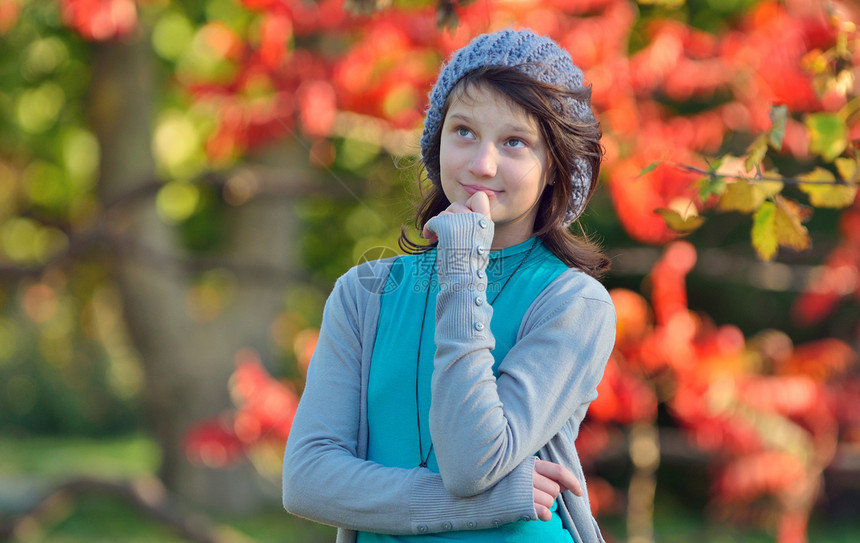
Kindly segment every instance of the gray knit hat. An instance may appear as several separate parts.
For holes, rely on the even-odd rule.
[[[443,67],[431,93],[422,136],[420,141],[422,158],[427,169],[427,175],[435,183],[440,183],[440,173],[437,167],[428,160],[434,137],[443,124],[442,112],[449,94],[463,76],[475,69],[487,66],[497,66],[512,67],[539,81],[571,90],[581,89],[584,85],[584,77],[582,72],[573,62],[568,52],[562,49],[550,38],[539,36],[528,30],[516,31],[508,29],[494,33],[480,35],[454,54],[449,63]],[[579,157],[572,157],[572,190],[564,223],[565,227],[573,222],[583,211],[591,182],[591,168],[587,161]],[[589,102],[570,99],[567,111],[580,121],[595,121]]]

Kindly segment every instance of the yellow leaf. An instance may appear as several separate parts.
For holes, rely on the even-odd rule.
[[[747,150],[748,155],[744,162],[744,168],[748,171],[754,171],[761,163],[766,153],[768,146],[768,135],[762,134],[753,142]]]
[[[653,211],[662,216],[669,228],[674,231],[679,233],[686,234],[698,229],[704,222],[704,217],[695,214],[684,217],[681,213],[673,209],[667,208],[658,208]]]
[[[678,8],[684,5],[686,0],[638,0],[640,4],[645,5],[649,5],[660,6],[668,8]]]
[[[774,170],[773,172],[766,171],[760,164],[757,168],[747,168],[744,158],[727,155],[722,158],[721,162],[715,173],[715,175],[727,178],[733,178],[739,181],[746,181],[754,184],[762,189],[769,196],[773,196],[780,193],[783,187],[783,183],[779,181],[773,181],[761,179],[762,176],[773,177],[779,173]]]
[[[776,195],[773,201],[765,201],[754,214],[751,234],[753,247],[762,259],[768,261],[772,259],[780,246],[801,250],[807,249],[810,245],[810,238],[807,230],[801,223],[809,217],[809,212],[799,204]]]
[[[860,168],[858,168],[858,160],[849,158],[837,158],[834,162],[841,178],[843,180],[849,183],[856,184],[858,180],[858,174],[860,174]]]
[[[766,180],[762,180],[756,183],[768,196],[772,197],[780,194],[784,186],[784,183],[780,181]]]
[[[753,247],[761,258],[766,261],[770,261],[776,253],[778,246],[778,242],[774,228],[775,216],[775,204],[769,201],[763,203],[758,209],[754,215],[751,235]]]
[[[811,240],[807,230],[801,223],[809,217],[809,211],[798,204],[790,200],[777,196],[774,201],[775,205],[774,220],[774,229],[779,245],[789,247],[798,250],[802,250],[807,249],[810,245]]]
[[[847,184],[837,183],[833,174],[829,171],[820,167],[809,173],[803,175],[799,178],[813,183],[799,183],[799,188],[809,196],[810,202],[813,206],[827,208],[843,208],[853,204],[857,191],[857,186]]]
[[[752,183],[741,180],[735,182],[727,183],[723,194],[719,202],[719,209],[725,211],[738,211],[744,213],[751,213],[760,207],[768,195],[757,183]]]

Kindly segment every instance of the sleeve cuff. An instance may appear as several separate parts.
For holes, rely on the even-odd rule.
[[[492,528],[520,520],[538,520],[534,509],[533,486],[533,462],[526,460],[496,485],[483,493],[469,498],[441,499],[435,493],[439,486],[431,480],[417,480],[413,488],[411,507],[413,522],[413,532],[417,534],[432,533],[441,533],[454,530],[472,530]]]
[[[427,227],[438,235],[437,253],[437,265],[440,275],[440,279],[449,276],[466,276],[473,275],[480,270],[483,273],[487,266],[494,233],[494,223],[484,215],[477,213],[453,213],[435,217],[427,222]]]

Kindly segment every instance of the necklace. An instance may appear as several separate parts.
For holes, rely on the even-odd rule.
[[[420,461],[418,467],[426,468],[430,456],[433,448],[432,439],[425,457],[423,450],[419,398],[419,376],[422,340],[433,277],[436,265],[434,258],[431,268],[425,295],[425,300],[418,341],[418,352],[416,360],[415,396],[416,416],[418,435],[419,457]],[[523,264],[528,258],[538,243],[538,239],[536,236],[534,241],[524,257],[517,265],[513,272],[507,277],[499,290],[490,302],[490,305],[493,305],[507,285]]]

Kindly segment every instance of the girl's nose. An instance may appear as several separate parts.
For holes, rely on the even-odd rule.
[[[495,154],[495,150],[492,145],[486,144],[478,146],[469,164],[469,170],[471,174],[477,177],[493,178],[496,174],[497,162]]]

